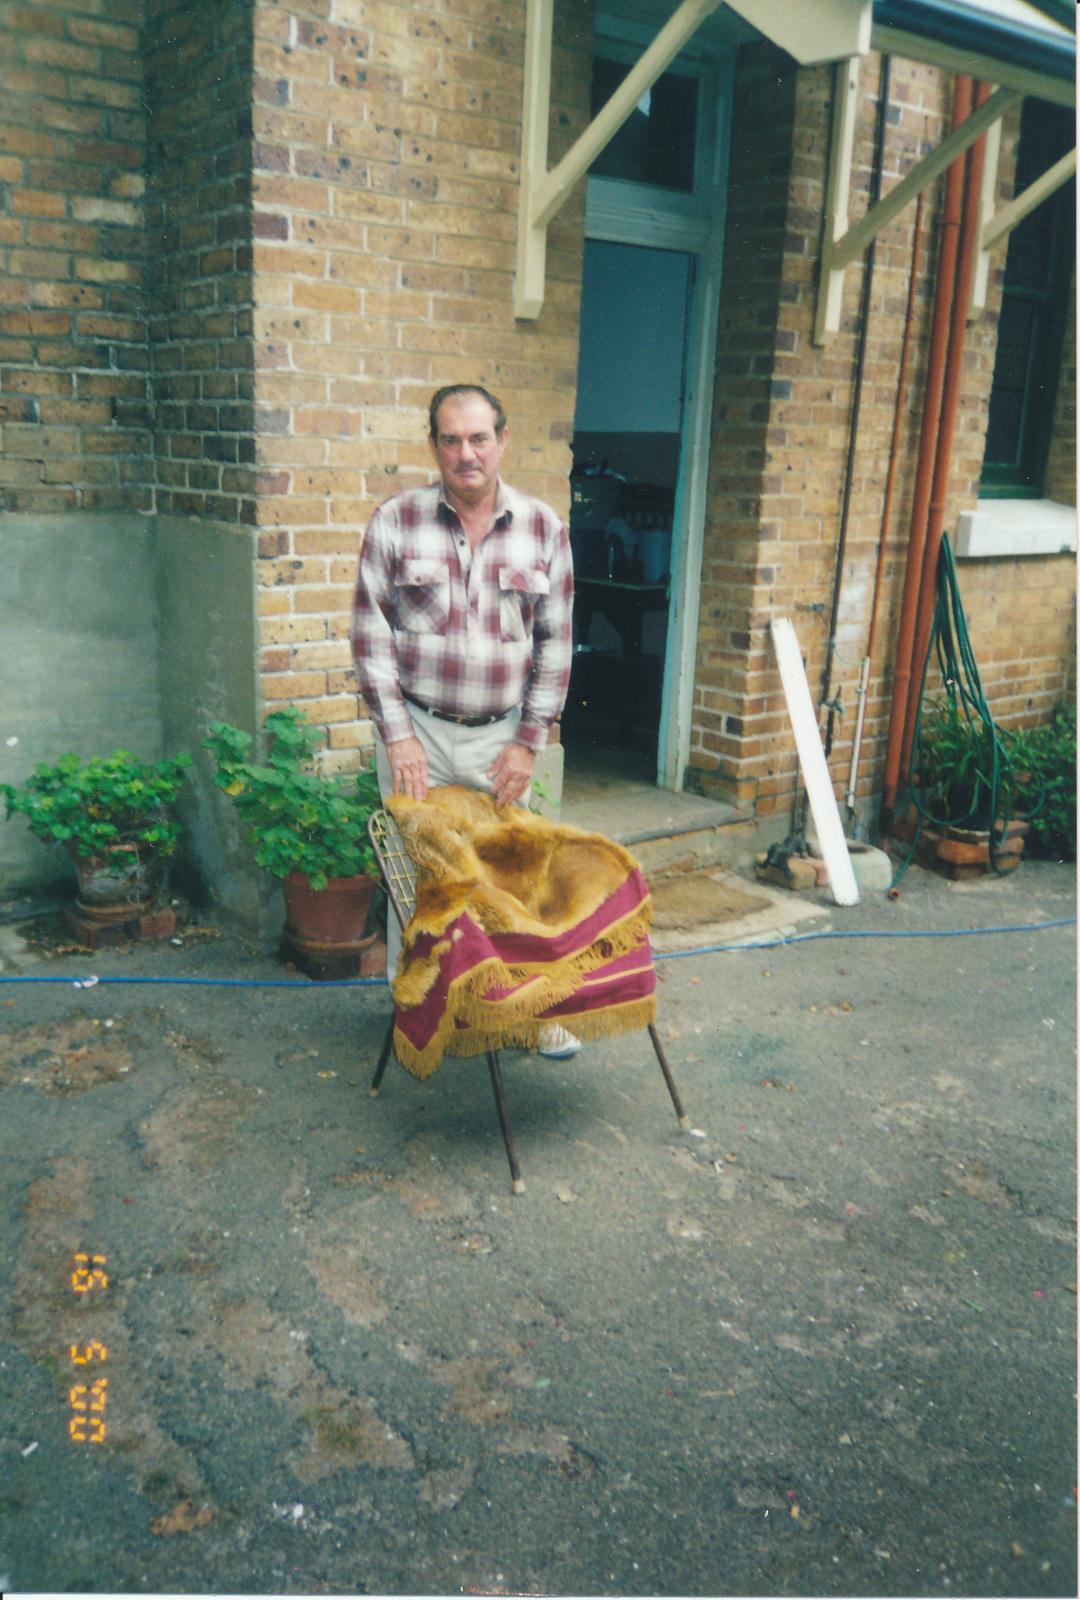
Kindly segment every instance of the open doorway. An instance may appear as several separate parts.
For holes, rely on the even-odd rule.
[[[585,772],[656,782],[663,696],[685,392],[686,355],[695,259],[688,252],[588,239],[585,248],[579,365],[574,435],[570,534],[575,566],[574,667],[562,726],[568,771],[580,778]]]

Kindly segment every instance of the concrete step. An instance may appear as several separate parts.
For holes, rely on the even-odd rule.
[[[752,859],[756,847],[757,833],[752,820],[744,816],[735,816],[723,822],[704,827],[681,828],[657,833],[614,835],[635,857],[650,878],[658,878],[711,866],[722,865],[735,868]]]
[[[602,833],[629,849],[650,877],[719,864],[734,866],[752,860],[756,845],[756,830],[750,814],[725,803],[690,794],[677,794],[640,782],[623,781],[601,785],[566,785],[559,820],[585,830]]]

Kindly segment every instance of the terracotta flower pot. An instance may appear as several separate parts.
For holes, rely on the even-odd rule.
[[[1017,869],[1030,826],[1026,821],[1011,821],[1003,834],[1000,826],[995,832],[992,850],[989,831],[951,827],[936,829],[924,825],[919,836],[915,857],[920,863],[956,880],[995,873],[999,875]],[[907,842],[915,838],[918,822],[915,813],[910,813],[894,825],[895,836]]]
[[[314,890],[305,874],[293,871],[283,881],[286,904],[286,933],[291,940],[314,952],[343,953],[361,950],[365,944],[365,930],[376,885],[375,878],[365,874],[329,879],[324,889]]]
[[[132,844],[120,843],[100,852],[85,857],[72,847],[71,852],[79,885],[79,903],[88,908],[116,908],[117,914],[129,914],[132,908],[141,908],[152,898],[158,886],[160,871],[160,860],[152,850]]]

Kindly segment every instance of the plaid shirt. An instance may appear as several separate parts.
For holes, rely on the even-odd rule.
[[[539,751],[566,698],[571,667],[573,580],[568,533],[550,507],[499,482],[492,527],[473,552],[440,482],[391,497],[376,510],[361,545],[353,614],[352,645],[361,692],[386,744],[412,736],[413,728],[402,690],[440,711],[463,716],[483,716],[523,706],[515,741]]]

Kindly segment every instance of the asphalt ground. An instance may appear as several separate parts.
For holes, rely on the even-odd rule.
[[[659,1027],[695,1130],[680,1133],[645,1032],[593,1045],[567,1064],[507,1051],[503,1066],[528,1192],[513,1197],[484,1064],[449,1061],[424,1085],[392,1066],[377,1101],[366,1090],[387,1017],[386,989],[124,986],[109,977],[281,979],[282,967],[231,938],[39,957],[8,939],[0,978],[65,977],[63,984],[0,983],[0,1587],[21,1592],[1070,1595],[1076,1593],[1075,939],[1072,926],[974,937],[821,940],[661,962]],[[910,933],[1045,922],[1074,915],[1074,871],[1028,861],[1014,877],[955,887],[912,868],[901,898],[828,913],[833,931]]]

